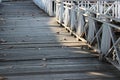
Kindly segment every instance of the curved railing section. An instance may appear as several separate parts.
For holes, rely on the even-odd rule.
[[[56,17],[57,22],[65,27],[71,34],[76,36],[76,37],[82,41],[86,42],[89,46],[95,49],[101,55],[99,55],[101,60],[107,60],[120,70],[120,24],[120,2],[119,0],[34,0],[34,1],[36,4],[50,15],[55,15]],[[38,1],[40,2],[37,2]]]
[[[120,33],[120,26],[117,24],[120,24],[120,5],[120,1],[118,0],[75,0],[58,0],[60,1],[56,1],[56,15],[57,21],[68,29],[71,33],[76,35],[80,39],[83,41],[86,41],[89,45],[100,53],[100,59],[102,60],[106,60],[110,62],[120,70]]]
[[[36,5],[42,9],[47,13],[48,13],[49,16],[54,16],[55,14],[54,15],[55,11],[54,8],[55,10],[55,1],[53,0],[33,0],[33,1]]]

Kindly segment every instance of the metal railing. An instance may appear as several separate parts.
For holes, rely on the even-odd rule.
[[[35,4],[45,11],[46,12],[51,16],[55,16],[56,13],[54,13],[59,11],[55,11],[57,10],[55,9],[61,5],[63,4],[60,2],[66,3],[64,2],[71,4],[75,3],[74,2],[78,5],[77,6],[91,10],[98,13],[107,15],[112,16],[116,18],[120,18],[120,8],[119,10],[120,6],[120,1],[118,0],[33,0]]]
[[[118,0],[78,0],[77,2],[79,6],[84,8],[89,9],[98,13],[107,15],[112,16],[116,18],[120,18],[120,10],[118,9],[120,6],[120,1]]]
[[[48,13],[49,16],[54,16],[55,14],[54,15],[55,9],[54,11],[55,7],[55,4],[54,0],[33,0],[33,1],[36,5],[42,9],[47,13]]]
[[[89,45],[90,46],[96,50],[100,53],[100,59],[103,60],[105,59],[110,62],[120,70],[120,35],[120,26],[116,23],[120,24],[120,18],[119,20],[120,15],[117,14],[120,13],[119,9],[118,11],[120,1],[116,0],[96,0],[76,0],[78,1],[72,0],[62,0],[60,1],[56,1],[56,17],[57,21],[68,29],[71,33],[76,35],[78,37],[83,41],[86,41]]]
[[[99,55],[101,60],[106,60],[113,64],[115,66],[120,70],[120,32],[120,25],[119,27],[120,21],[120,1],[118,0],[38,0],[41,3],[35,3],[37,4],[45,11],[50,15],[55,15],[58,22],[59,23],[69,30],[71,34],[73,34],[78,38],[83,41],[85,41],[88,45],[96,50],[101,55]],[[37,0],[34,0],[34,2],[37,1]],[[48,5],[50,6],[47,6]]]

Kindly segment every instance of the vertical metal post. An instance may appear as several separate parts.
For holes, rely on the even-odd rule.
[[[48,12],[50,16],[53,16],[54,15],[53,8],[53,0],[50,0],[48,6]]]
[[[110,27],[110,26],[106,24],[103,24],[102,27],[103,27],[102,34],[101,49],[101,59],[104,59],[104,56],[108,51],[110,49],[111,39],[109,30],[111,29],[109,29]]]
[[[120,1],[118,0],[118,17],[120,20]]]
[[[88,39],[87,37],[88,42],[92,43],[90,42],[92,41],[94,37],[96,32],[96,27],[98,26],[95,25],[95,21],[89,17],[88,20],[89,27],[88,30]],[[94,17],[92,14],[91,12],[91,17]]]
[[[83,10],[79,9],[78,12],[79,10],[78,17],[78,25],[77,34],[81,36],[82,34],[83,32],[84,34],[84,29],[85,21],[85,17],[83,16],[84,12]]]
[[[71,26],[70,26],[73,31],[75,28],[75,5],[72,0],[71,5]]]
[[[63,21],[63,11],[64,9],[63,0],[59,0],[60,4],[60,6],[59,11],[60,9],[59,18],[59,22],[62,23]]]
[[[64,19],[64,23],[67,27],[69,25],[70,21],[70,16],[69,11],[69,7],[70,6],[66,5],[65,10],[64,16],[65,14]]]
[[[59,3],[60,2],[56,1],[56,19],[59,20],[59,7],[60,9]]]

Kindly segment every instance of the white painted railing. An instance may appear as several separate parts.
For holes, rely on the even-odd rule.
[[[117,24],[120,24],[120,1],[118,0],[33,0],[36,4],[51,16],[55,15],[58,22],[59,23],[69,30],[71,34],[73,34],[80,39],[80,40],[85,41],[93,48],[98,51],[100,55],[100,59],[103,60],[105,59],[110,62],[120,70],[120,32],[120,26]]]
[[[65,3],[73,4],[73,2],[76,2],[77,6],[91,10],[101,14],[103,14],[115,17],[116,18],[120,18],[120,8],[119,10],[120,6],[120,1],[118,0],[33,0],[35,4],[45,11],[46,12],[51,16],[54,16],[55,14],[55,10],[57,13],[58,11],[56,11],[56,9],[61,6],[62,8],[62,3],[67,2]],[[56,5],[55,3],[56,1]]]
[[[48,16],[54,16],[54,13],[55,9],[54,11],[55,7],[54,9],[55,5],[54,0],[33,0],[33,1],[36,5],[42,9],[47,13],[50,15]]]
[[[83,41],[87,41],[88,44],[100,53],[100,59],[105,59],[112,63],[115,66],[120,70],[120,35],[120,26],[115,23],[119,23],[120,25],[120,21],[118,13],[120,13],[120,11],[117,9],[119,8],[118,4],[120,3],[118,0],[103,0],[105,1],[99,0],[76,0],[78,1],[72,0],[61,0],[56,2],[56,15],[57,21],[70,31],[71,33],[76,35],[78,37]]]

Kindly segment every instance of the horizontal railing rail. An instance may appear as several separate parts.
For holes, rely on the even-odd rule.
[[[56,16],[56,18],[57,22],[65,27],[71,34],[76,36],[79,39],[86,42],[89,46],[96,50],[100,54],[99,56],[100,60],[106,60],[110,62],[120,70],[120,32],[120,25],[119,27],[120,21],[120,1],[118,0],[33,0],[36,4],[51,16]]]
[[[118,5],[119,1],[118,0],[96,0],[76,0],[78,1],[72,0],[61,0],[61,3],[60,1],[56,2],[56,17],[57,21],[68,29],[71,33],[71,34],[75,34],[76,36],[77,37],[83,41],[86,41],[89,45],[90,46],[99,52],[100,56],[99,54],[101,60],[106,60],[110,62],[120,70],[120,35],[120,26],[118,25],[116,25],[120,23],[119,15],[118,14],[120,11],[118,10],[119,6],[114,6],[117,5]],[[101,1],[102,1],[102,5],[101,2]],[[117,12],[114,11],[116,10]],[[110,14],[112,15],[109,15]]]

